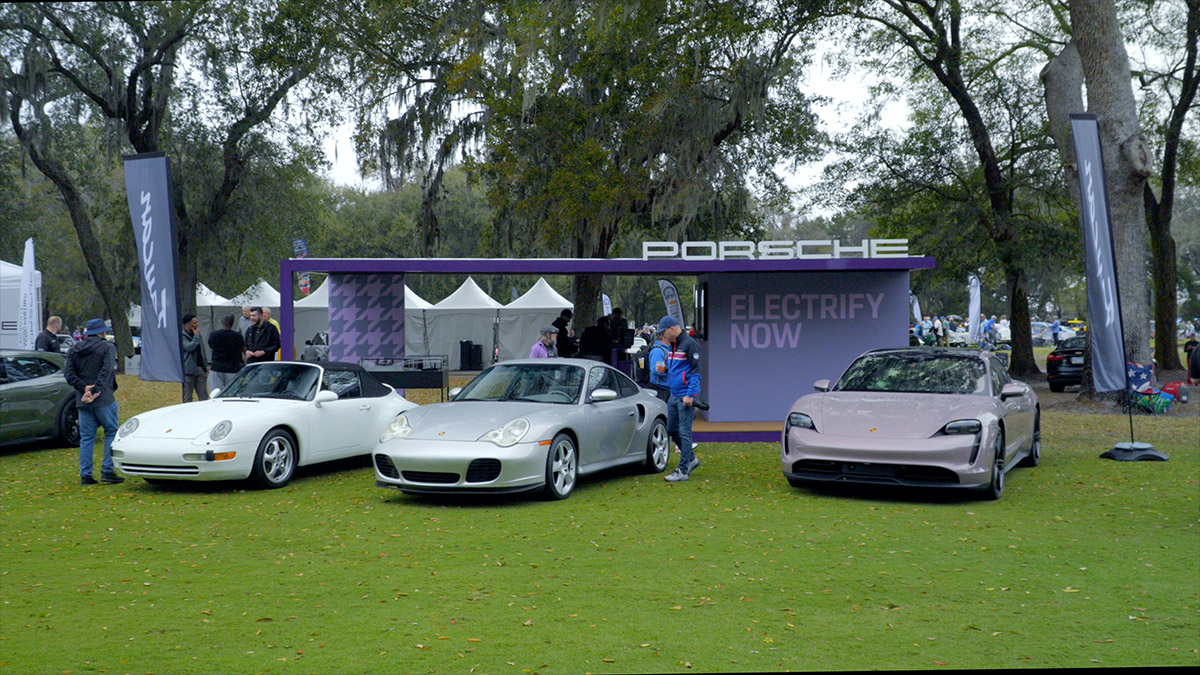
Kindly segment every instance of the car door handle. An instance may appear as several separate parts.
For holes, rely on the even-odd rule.
[[[360,412],[361,411],[367,411],[371,410],[371,406],[367,404],[364,404],[359,407]]]
[[[636,416],[636,412],[629,412],[627,415],[627,417],[634,417]]]

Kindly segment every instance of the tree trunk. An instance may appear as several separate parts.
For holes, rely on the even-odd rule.
[[[1168,213],[1165,218],[1147,183],[1144,194],[1152,257],[1155,336],[1154,345],[1154,356],[1158,369],[1169,370],[1180,370],[1184,368],[1179,358],[1176,332],[1178,271],[1176,265],[1176,245],[1171,232],[1171,221]]]
[[[1107,182],[1126,356],[1132,362],[1149,363],[1151,358],[1149,333],[1150,319],[1148,273],[1146,266],[1147,249],[1143,192],[1150,169],[1150,151],[1140,129],[1132,88],[1130,67],[1113,0],[1069,0],[1071,21],[1087,88],[1088,110],[1098,116]]]
[[[1007,289],[1010,305],[1011,356],[1009,366],[1009,372],[1015,375],[1027,375],[1041,372],[1033,355],[1032,332],[1023,328],[1031,325],[1028,298],[1025,287],[1024,275],[1016,265],[1005,267]]]

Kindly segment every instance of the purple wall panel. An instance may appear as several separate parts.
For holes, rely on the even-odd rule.
[[[368,357],[398,358],[404,356],[404,274],[331,274],[329,280],[330,360],[355,362]]]
[[[703,363],[702,395],[712,406],[705,419],[716,422],[781,420],[797,397],[812,392],[812,381],[823,378],[836,379],[856,356],[872,348],[907,346],[909,271],[877,271],[873,272],[806,272],[763,274],[731,273],[710,275],[701,279],[708,282],[708,340],[701,343]]]

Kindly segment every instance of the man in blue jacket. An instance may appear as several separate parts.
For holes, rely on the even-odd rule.
[[[698,345],[692,338],[683,333],[679,322],[670,316],[664,316],[659,323],[659,331],[662,335],[662,341],[672,347],[667,355],[667,378],[671,393],[668,403],[668,433],[681,450],[680,462],[676,470],[664,479],[669,482],[680,482],[688,480],[690,475],[701,463],[695,456],[692,443],[692,426],[695,414],[694,399],[700,392],[700,357]]]

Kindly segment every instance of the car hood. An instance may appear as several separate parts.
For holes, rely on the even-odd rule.
[[[230,397],[173,405],[138,415],[139,425],[135,436],[145,438],[194,438],[206,432],[222,420],[232,420],[237,431],[239,419],[259,419],[266,415],[273,417],[277,411],[299,407],[305,403],[298,401]]]
[[[413,431],[406,438],[411,439],[455,441],[474,441],[487,432],[500,427],[517,418],[527,418],[531,424],[531,429],[536,430],[538,418],[545,416],[563,417],[576,406],[565,404],[551,404],[513,401],[502,402],[484,401],[460,401],[435,404],[416,408],[405,412]]]
[[[961,419],[979,419],[989,406],[991,400],[985,396],[878,392],[830,392],[804,397],[792,410],[812,415],[818,431],[824,434],[868,438],[926,438],[935,434],[948,422]],[[808,399],[808,405],[799,405]]]

